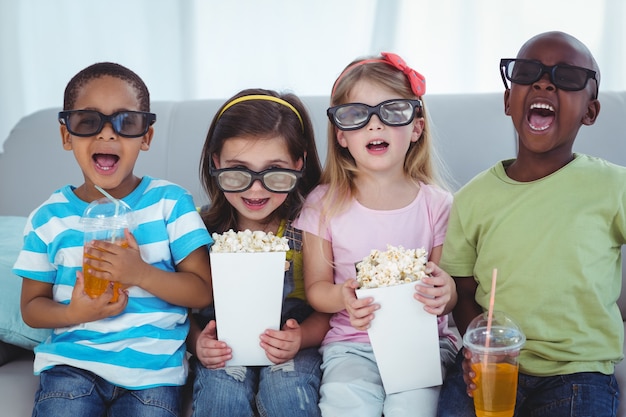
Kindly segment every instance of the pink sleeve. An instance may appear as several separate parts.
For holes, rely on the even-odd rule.
[[[432,198],[429,205],[431,212],[431,220],[433,227],[433,247],[443,245],[447,229],[449,215],[453,199],[452,194],[446,191],[439,189],[433,189]]]
[[[307,232],[326,240],[331,240],[330,231],[328,225],[322,226],[320,221],[321,211],[321,200],[326,187],[318,186],[308,195],[303,205],[303,207],[298,217],[294,222],[293,225],[304,232]]]

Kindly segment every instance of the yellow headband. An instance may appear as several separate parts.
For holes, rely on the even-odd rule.
[[[245,96],[242,96],[232,100],[224,106],[218,116],[218,120],[225,111],[236,104],[244,101],[255,100],[263,100],[272,101],[283,105],[287,107],[293,111],[296,115],[301,123],[302,129],[304,132],[304,124],[303,120],[301,116],[295,107],[286,101],[280,98],[268,95],[249,95]]]

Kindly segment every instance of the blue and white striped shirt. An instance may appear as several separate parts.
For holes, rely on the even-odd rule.
[[[130,287],[128,305],[123,313],[114,317],[64,328],[55,328],[50,337],[35,348],[35,375],[60,363],[91,371],[115,385],[131,389],[142,389],[164,385],[183,385],[186,379],[185,341],[189,327],[187,308],[170,304],[137,287]],[[26,226],[24,245],[12,270],[18,276],[53,284],[53,300],[65,304],[69,303],[77,272],[82,268],[83,244],[83,229],[80,219],[88,204],[77,197],[72,186],[65,186],[57,191],[30,215]],[[212,240],[195,208],[192,197],[182,188],[167,181],[144,177],[138,187],[123,200],[133,209],[136,226],[133,234],[138,243],[143,260],[165,271],[175,271],[175,266],[198,247],[211,244]]]

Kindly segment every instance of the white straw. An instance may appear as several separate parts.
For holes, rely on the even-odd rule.
[[[104,196],[115,204],[115,217],[118,217],[120,204],[119,200],[115,198],[102,188],[98,185],[94,185],[97,190],[101,192]],[[116,238],[116,228],[114,228],[111,237],[111,242],[114,243]]]

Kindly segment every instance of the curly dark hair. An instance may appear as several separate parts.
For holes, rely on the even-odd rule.
[[[150,112],[150,100],[148,88],[142,79],[133,71],[117,63],[105,62],[101,62],[90,65],[79,72],[68,83],[65,90],[63,108],[65,110],[73,110],[79,93],[81,88],[91,80],[105,76],[110,76],[128,82],[136,91],[141,111]]]

